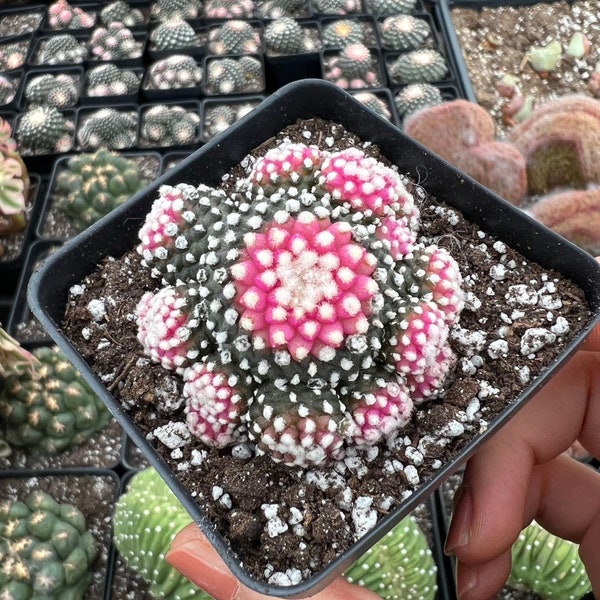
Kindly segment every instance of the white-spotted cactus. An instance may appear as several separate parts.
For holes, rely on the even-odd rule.
[[[389,106],[387,102],[372,92],[365,91],[354,94],[354,98],[366,106],[371,110],[380,116],[388,120],[391,120],[391,114]]]
[[[404,53],[390,63],[388,69],[390,77],[393,82],[406,84],[417,83],[434,83],[443,80],[448,74],[448,67],[445,58],[437,50],[429,49],[420,49]]]
[[[103,147],[112,150],[129,148],[135,145],[137,134],[137,125],[138,121],[136,112],[111,108],[104,108],[93,112],[83,118],[77,134],[78,144],[85,150],[96,150]]]
[[[131,95],[136,93],[139,89],[141,76],[132,70],[119,68],[114,63],[106,63],[93,68],[88,71],[85,92],[89,97],[101,97]]]
[[[74,126],[73,122],[55,108],[47,105],[39,105],[31,108],[21,115],[17,126],[16,137],[20,151],[24,154],[44,154],[64,152],[71,150]]]
[[[208,37],[208,48],[210,52],[217,55],[234,54],[254,54],[259,52],[261,48],[260,34],[251,23],[238,19],[231,19],[216,27],[211,30]]]
[[[358,20],[354,19],[336,19],[336,20],[323,26],[322,33],[322,39],[325,47],[343,48],[343,47],[354,44],[362,44],[365,40],[365,34],[362,23]]]
[[[88,43],[89,52],[92,58],[96,60],[108,61],[120,59],[129,59],[142,57],[143,49],[143,42],[136,40],[132,30],[117,22],[114,22],[106,27],[100,27],[94,30]]]
[[[381,17],[396,16],[404,14],[409,14],[416,10],[417,0],[367,0],[367,4],[368,6],[376,17]]]
[[[264,34],[265,44],[268,50],[276,53],[285,54],[295,54],[307,51],[305,35],[303,29],[296,19],[289,17],[280,17],[272,21],[265,27]]]
[[[239,58],[217,58],[207,61],[205,88],[207,95],[225,95],[261,91],[264,87],[264,76],[262,64],[258,59],[252,56],[243,56]]]
[[[196,111],[177,105],[158,105],[149,109],[142,115],[141,132],[141,143],[152,146],[165,146],[188,145],[194,142],[199,137],[200,117]]]
[[[86,44],[70,34],[65,33],[58,35],[54,35],[40,41],[40,47],[36,57],[37,64],[49,65],[68,64],[72,63],[78,64],[83,62],[87,56],[88,52]]]
[[[204,7],[204,14],[205,18],[218,19],[245,19],[254,17],[254,0],[207,0]]]
[[[124,0],[116,0],[104,6],[100,12],[99,18],[101,23],[106,27],[115,22],[121,23],[126,27],[137,27],[145,25],[144,15],[141,10],[132,7]]]
[[[414,405],[433,399],[443,390],[455,359],[449,344],[450,329],[457,323],[463,304],[460,271],[448,251],[418,242],[419,211],[399,172],[356,147],[333,152],[300,143],[282,142],[248,165],[233,194],[206,186],[163,186],[141,230],[138,253],[162,286],[142,297],[137,310],[139,339],[146,354],[187,381],[182,392],[188,404],[188,426],[204,443],[221,447],[245,431],[259,451],[287,464],[308,466],[343,457],[348,446],[364,446],[398,434],[410,419]]]
[[[67,0],[58,0],[48,7],[48,27],[55,30],[78,29],[90,28],[94,26],[96,19],[95,14],[87,12],[79,7],[74,7],[69,4]]]
[[[340,50],[337,54],[326,59],[326,78],[340,87],[344,89],[360,89],[370,87],[376,87],[380,85],[380,81],[379,66],[377,57],[373,55],[368,47],[361,43],[349,45]]]
[[[328,15],[345,15],[363,12],[362,4],[361,0],[315,0],[314,5],[316,13]]]
[[[399,51],[406,51],[416,49],[422,47],[431,36],[431,29],[427,21],[415,17],[411,15],[401,15],[399,16],[387,17],[380,25],[380,33],[383,47],[387,49]]]
[[[395,95],[394,100],[399,116],[403,119],[417,110],[441,104],[443,100],[440,89],[431,84],[425,83],[415,83],[404,87]]]
[[[201,67],[192,56],[177,54],[156,61],[148,68],[147,77],[145,85],[146,89],[155,90],[161,90],[191,88],[200,84],[203,77],[203,72]]]
[[[27,101],[30,105],[48,105],[60,109],[73,106],[77,103],[79,96],[79,81],[77,77],[66,73],[53,74],[47,73],[36,76],[30,79],[25,88],[24,94]]]
[[[186,21],[179,18],[166,20],[159,23],[152,31],[150,35],[151,48],[157,50],[174,50],[191,47],[197,44],[197,36],[193,27]]]
[[[202,12],[202,4],[200,0],[155,0],[151,11],[152,17],[161,20],[178,19],[195,19],[201,16]]]

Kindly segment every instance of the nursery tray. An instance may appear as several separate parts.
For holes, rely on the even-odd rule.
[[[334,85],[320,80],[307,80],[289,84],[271,96],[222,134],[214,138],[148,187],[57,251],[30,280],[29,301],[33,311],[57,343],[107,405],[137,446],[141,448],[242,583],[259,592],[279,597],[306,597],[323,588],[352,564],[370,547],[435,490],[473,454],[479,446],[497,432],[552,376],[560,365],[571,355],[600,320],[600,265],[589,255],[516,209],[407,137],[397,128],[375,114]],[[400,167],[400,171],[419,181],[426,181],[426,189],[432,195],[461,211],[468,220],[519,252],[528,260],[567,276],[583,290],[590,308],[591,318],[541,375],[531,381],[520,395],[490,422],[487,430],[469,442],[453,460],[445,464],[364,536],[319,572],[298,584],[288,587],[273,585],[255,579],[249,575],[224,539],[179,482],[176,476],[136,427],[121,406],[81,357],[62,330],[69,289],[95,270],[99,262],[108,256],[120,256],[136,245],[138,231],[161,185],[185,181],[191,184],[219,185],[221,176],[241,161],[249,152],[298,119],[315,117],[337,122],[366,141],[370,141],[379,146],[384,156]]]

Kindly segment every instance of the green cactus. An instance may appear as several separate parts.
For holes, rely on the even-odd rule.
[[[225,58],[213,59],[207,63],[206,72],[206,93],[210,95],[221,94],[225,95],[230,94],[243,93],[261,90],[264,82],[263,77],[262,65],[258,59],[250,56],[243,56],[239,58]]]
[[[314,3],[315,10],[318,14],[333,15],[344,15],[362,12],[362,4],[361,0],[315,0]]]
[[[145,24],[145,19],[141,10],[132,7],[124,0],[116,0],[108,4],[101,10],[99,15],[100,21],[104,26],[109,26],[112,22],[117,22],[121,23],[127,27],[142,26]]]
[[[121,69],[112,63],[109,63],[100,65],[89,70],[87,74],[87,81],[86,92],[89,97],[99,97],[129,95],[137,93],[140,85],[140,76],[132,70]]]
[[[41,347],[30,353],[19,346],[17,342],[0,329],[0,378],[4,383],[0,398],[0,419],[4,425],[4,438],[10,446],[24,448],[33,452],[53,454],[82,443],[110,422],[110,414],[103,404],[87,385],[80,374],[56,347]]]
[[[380,17],[395,16],[403,14],[411,14],[415,9],[417,0],[368,0],[369,7],[376,17]]]
[[[177,18],[160,22],[150,35],[150,40],[152,49],[159,50],[172,50],[191,47],[197,44],[197,35],[192,26],[185,20]]]
[[[167,20],[175,18],[186,19],[194,19],[200,16],[202,9],[202,4],[200,0],[156,0],[152,7],[152,17],[161,20]]]
[[[306,16],[308,5],[306,0],[266,0],[260,7],[260,16],[269,19],[277,19],[283,17],[301,17]]]
[[[414,83],[434,83],[442,80],[448,75],[448,68],[445,59],[438,51],[431,49],[415,50],[402,54],[388,65],[388,70],[391,80],[395,83],[401,83],[405,84]]]
[[[22,66],[25,62],[29,48],[30,42],[28,41],[20,41],[12,43],[4,44],[0,46],[0,70],[9,70],[16,69]]]
[[[155,470],[149,467],[133,476],[126,492],[120,497],[115,508],[114,525],[114,538],[117,549],[128,565],[142,577],[150,586],[151,595],[169,600],[184,600],[188,598],[196,598],[200,600],[210,600],[210,596],[201,591],[169,565],[165,560],[165,555],[177,533],[191,522],[191,518]]]
[[[365,105],[371,110],[380,116],[388,120],[392,119],[388,104],[374,93],[365,91],[354,94],[354,98]]]
[[[67,216],[77,230],[82,231],[95,222],[126,201],[149,182],[145,180],[138,165],[133,161],[108,150],[101,149],[92,154],[86,153],[75,156],[69,159],[65,170],[58,173],[56,180],[56,187],[53,194],[57,201],[57,205]]]
[[[591,585],[584,566],[579,556],[577,545],[552,535],[538,524],[534,522],[521,532],[512,549],[512,567],[508,584],[517,589],[532,591],[544,600],[555,598],[562,600],[578,600],[591,590]]]
[[[403,51],[413,50],[422,47],[431,36],[431,28],[426,20],[407,15],[399,15],[385,18],[380,25],[380,31],[383,47],[390,50]]]
[[[143,142],[152,146],[163,146],[186,145],[193,143],[199,135],[200,117],[196,112],[177,105],[157,105],[147,110],[142,118],[141,135]]]
[[[342,48],[348,45],[355,44],[363,44],[365,40],[364,30],[361,22],[355,19],[339,19],[325,25],[322,30],[322,35],[323,45],[326,47]]]
[[[149,68],[147,74],[146,89],[162,90],[173,89],[192,88],[200,84],[202,80],[203,72],[202,68],[192,56],[181,54],[174,54],[166,58],[155,61]]]
[[[50,494],[37,490],[27,495],[24,500],[5,500],[0,503],[0,560],[2,567],[0,574],[0,597],[10,599],[44,599],[79,600],[84,597],[93,577],[92,568],[98,554],[97,542],[87,527],[85,516],[75,505],[57,502]]]
[[[132,111],[121,110],[114,108],[104,108],[93,112],[84,118],[77,135],[79,144],[83,150],[94,150],[103,147],[113,150],[129,148],[135,145],[137,134],[137,114]]]
[[[437,105],[442,103],[443,99],[439,88],[427,83],[414,83],[406,86],[399,91],[394,98],[395,103],[400,117],[403,118],[415,111],[423,108]]]
[[[217,55],[232,54],[251,54],[259,52],[261,47],[260,36],[257,30],[249,22],[238,19],[231,19],[212,29],[209,34],[208,39],[208,48],[210,52]]]
[[[58,109],[65,108],[73,106],[77,103],[79,82],[75,76],[64,73],[54,74],[45,73],[33,78],[26,85],[24,94],[28,103],[32,105],[46,105],[53,106]]]
[[[46,39],[41,40],[39,50],[36,57],[37,64],[52,65],[74,63],[82,63],[87,56],[87,49],[85,43],[81,42],[74,36],[70,34],[52,35]]]
[[[94,30],[88,42],[88,47],[90,54],[93,59],[105,61],[132,58],[140,58],[143,52],[143,42],[137,40],[131,30],[118,22],[114,22],[106,27],[100,27]]]
[[[237,19],[252,18],[254,15],[254,0],[207,0],[204,7],[204,14],[205,18],[214,19]]]
[[[265,27],[264,32],[265,45],[270,51],[285,54],[297,54],[305,51],[305,42],[303,29],[297,21],[291,17],[280,17],[272,21]]]
[[[74,124],[54,107],[43,105],[39,105],[31,108],[22,114],[19,120],[16,132],[16,137],[20,151],[24,154],[46,154],[71,150]]]

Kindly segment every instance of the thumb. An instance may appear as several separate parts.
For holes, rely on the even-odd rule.
[[[272,597],[260,594],[240,584],[228,568],[223,560],[201,532],[196,524],[192,523],[177,534],[166,557],[167,562],[204,591],[217,600],[272,600]],[[341,576],[324,590],[311,596],[311,600],[380,600],[380,597],[366,589],[349,583]]]

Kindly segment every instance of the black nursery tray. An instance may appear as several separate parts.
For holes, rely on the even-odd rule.
[[[32,276],[29,288],[29,300],[33,311],[58,344],[108,406],[137,446],[141,448],[242,583],[259,592],[279,597],[305,597],[323,588],[359,558],[362,554],[427,497],[485,441],[495,434],[554,373],[559,365],[572,354],[600,319],[600,266],[593,258],[488,191],[401,133],[399,129],[380,118],[333,84],[317,80],[306,80],[288,85],[264,101],[258,108],[202,147],[129,201],[66,245],[46,261],[42,269]],[[470,441],[456,457],[437,471],[365,535],[318,573],[296,585],[288,587],[267,584],[251,577],[223,538],[178,481],[176,476],[127,416],[119,402],[112,396],[75,349],[62,330],[61,324],[65,311],[69,289],[95,270],[102,259],[108,256],[120,256],[135,246],[139,228],[161,185],[185,181],[193,185],[201,184],[218,185],[222,175],[236,165],[252,150],[298,119],[315,117],[337,122],[366,141],[376,144],[387,158],[400,167],[400,171],[418,181],[424,181],[427,192],[462,212],[467,219],[495,238],[502,240],[529,260],[567,276],[583,290],[590,308],[591,318],[541,375],[531,380],[522,393],[489,423],[487,430]]]

